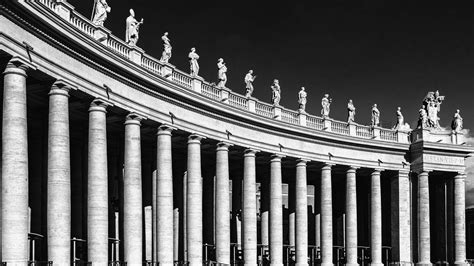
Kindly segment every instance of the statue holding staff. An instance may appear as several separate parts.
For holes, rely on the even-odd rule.
[[[140,25],[144,23],[143,17],[139,23],[135,18],[135,13],[133,9],[130,9],[130,15],[126,20],[126,39],[125,37],[126,43],[127,43],[132,46],[136,46],[139,36],[139,29]]]
[[[106,0],[95,0],[94,6],[92,14],[93,14],[92,19],[92,23],[97,26],[103,26],[104,23],[107,18],[107,13],[111,12],[111,7],[107,4]]]

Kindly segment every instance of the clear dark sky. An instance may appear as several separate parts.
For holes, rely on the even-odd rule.
[[[356,123],[369,124],[371,105],[377,103],[380,110],[383,125],[389,127],[395,122],[395,113],[397,106],[401,107],[406,121],[415,126],[422,100],[428,91],[438,90],[447,97],[441,108],[441,125],[449,127],[452,116],[457,108],[461,109],[465,128],[474,128],[474,10],[470,1],[309,1],[305,2],[289,1],[282,3],[263,1],[161,1],[139,0],[127,1],[107,0],[113,9],[104,25],[116,35],[124,39],[125,23],[129,8],[135,9],[137,19],[144,18],[145,22],[141,28],[138,46],[156,58],[160,58],[163,47],[161,39],[163,32],[168,31],[173,48],[173,55],[170,62],[188,73],[189,67],[187,55],[191,47],[196,47],[200,58],[200,76],[211,82],[217,79],[217,59],[223,57],[228,68],[228,88],[243,94],[246,89],[242,79],[249,69],[253,69],[256,76],[254,97],[270,103],[272,79],[276,78],[280,80],[282,91],[282,105],[293,110],[297,109],[297,93],[302,85],[308,92],[307,112],[320,115],[320,101],[324,93],[329,93],[333,101],[331,108],[331,117],[345,121],[347,100],[352,98],[357,109]],[[67,0],[83,15],[90,17],[94,0]]]

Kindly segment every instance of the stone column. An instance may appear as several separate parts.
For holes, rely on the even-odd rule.
[[[188,139],[187,177],[187,204],[186,208],[187,214],[186,220],[187,224],[187,256],[190,266],[201,266],[203,262],[202,245],[203,244],[202,237],[202,187],[201,164],[201,142],[202,136],[191,134]],[[165,244],[170,244],[173,242],[169,242]],[[171,219],[166,222],[172,221]]]
[[[230,231],[229,208],[230,204],[229,200],[229,164],[228,153],[230,145],[224,142],[220,142],[217,144],[216,155],[216,174],[215,201],[216,231],[215,235],[216,243],[216,261],[219,263],[230,264]]]
[[[91,102],[89,110],[88,170],[87,217],[87,235],[88,259],[93,265],[104,266],[108,266],[108,181],[107,158],[106,110],[105,108],[110,104],[106,101],[98,98]]]
[[[308,213],[307,205],[308,207],[307,192],[307,173],[306,169],[307,165],[307,160],[301,159],[297,161],[296,170],[296,178],[295,182],[296,198],[295,210],[296,216],[295,218],[296,222],[296,230],[295,234],[296,242],[296,265],[298,266],[307,265],[308,253]]]
[[[382,217],[381,190],[381,182],[380,180],[381,170],[375,169],[371,175],[371,198],[370,202],[371,208],[370,212],[371,214],[370,225],[371,223],[371,239],[370,243],[371,257],[371,265],[383,266],[382,261]]]
[[[3,261],[13,265],[27,265],[28,255],[28,159],[27,130],[26,71],[29,67],[26,62],[18,58],[13,58],[8,64],[4,72],[3,101],[2,140],[2,180],[1,207],[2,231],[1,248]]]
[[[172,144],[171,135],[173,128],[164,124],[158,128],[157,139],[157,174],[156,196],[157,232],[157,263],[160,265],[172,266],[174,258],[173,249],[173,222],[174,218],[173,209],[173,185],[172,162]],[[200,154],[200,149],[198,149],[198,157]],[[200,168],[200,160],[198,160],[199,164],[199,170]],[[200,159],[199,157],[191,159]]]
[[[269,199],[269,186],[268,182],[262,182],[261,187],[261,206],[260,204],[261,212],[261,244],[267,246],[266,248],[268,248],[269,242],[269,210],[270,206]]]
[[[157,261],[157,194],[157,176],[156,171],[155,169],[152,173],[152,260],[155,264]]]
[[[256,170],[255,159],[257,151],[252,149],[246,149],[244,156],[244,168],[243,183],[242,190],[243,188],[242,196],[243,200],[242,217],[243,229],[242,235],[243,251],[244,265],[257,265],[257,238],[256,195]]]
[[[465,214],[465,179],[466,175],[464,173],[460,173],[454,177],[454,245],[455,265],[467,265],[466,260],[466,238],[465,221],[466,223]]]
[[[71,189],[70,166],[70,147],[69,124],[69,107],[68,100],[70,87],[62,82],[56,82],[52,87],[49,94],[48,155],[48,163],[47,170],[48,174],[47,185],[47,229],[48,259],[58,265],[67,265],[70,263],[71,215]]]
[[[124,189],[123,213],[124,249],[124,258],[127,265],[138,266],[142,266],[142,219],[143,215],[142,208],[142,179],[141,146],[141,137],[140,133],[141,121],[143,117],[134,113],[130,113],[126,118],[125,125],[124,165]]]
[[[351,166],[346,173],[346,215],[345,228],[346,226],[345,242],[346,256],[347,260],[346,265],[354,266],[358,266],[357,257],[357,248],[358,244],[357,229],[358,231],[357,222],[357,212],[356,173],[356,167]]]
[[[392,179],[391,190],[391,202],[392,214],[391,219],[392,261],[404,265],[412,265],[411,238],[411,213],[410,190],[409,172],[406,170],[404,171],[399,171],[397,176]]]
[[[418,260],[417,265],[431,265],[430,256],[430,214],[429,191],[429,173],[425,171],[418,174],[418,234]]]
[[[270,224],[269,228],[270,244],[270,253],[271,265],[283,265],[283,226],[282,203],[282,182],[281,163],[282,155],[274,154],[271,159],[270,166],[271,173],[270,180],[270,218],[269,220]]]
[[[152,261],[152,210],[152,206],[146,206],[144,209],[144,214],[145,220],[144,225],[145,223],[145,242],[144,240],[145,246],[145,260],[148,261]]]
[[[321,266],[333,266],[333,244],[332,203],[332,195],[331,172],[332,164],[325,164],[321,171],[321,213],[320,217],[321,233]]]

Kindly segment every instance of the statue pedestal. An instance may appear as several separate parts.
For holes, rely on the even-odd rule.
[[[193,76],[192,79],[191,83],[193,91],[194,91],[200,94],[202,93],[202,85],[203,81],[204,81],[202,77],[197,76]]]
[[[247,107],[250,112],[254,112],[255,114],[256,110],[256,99],[251,97],[250,97],[248,98],[247,99]]]
[[[134,46],[132,46],[130,52],[130,60],[136,64],[139,65],[141,65],[141,61],[142,55],[144,52],[141,48]]]
[[[107,45],[107,41],[111,32],[103,27],[99,26],[96,26],[96,28],[94,32],[94,38],[98,41],[105,45]]]
[[[455,133],[455,138],[453,138],[453,132],[451,131],[446,130],[442,129],[426,128],[418,128],[414,130],[413,130],[411,134],[412,143],[414,143],[420,141],[433,142],[444,143],[457,144],[461,144],[462,142],[463,141],[459,142],[459,138],[456,137],[459,133],[457,134]]]
[[[273,118],[277,120],[281,120],[281,106],[277,105],[274,105],[272,109],[273,115],[274,117]]]
[[[324,127],[323,125],[323,130],[326,131],[331,131],[331,121],[333,121],[329,118],[324,118],[323,123]]]

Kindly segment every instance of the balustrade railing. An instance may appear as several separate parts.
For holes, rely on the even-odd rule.
[[[247,110],[248,109],[247,104],[247,100],[245,97],[238,95],[234,93],[229,93],[229,97],[228,100],[230,105],[243,109]]]
[[[293,124],[299,124],[299,113],[297,112],[285,109],[282,109],[281,112],[281,120],[285,122],[287,122]]]
[[[349,135],[349,124],[345,122],[338,121],[332,120],[331,123],[331,131],[337,133],[347,135]]]
[[[53,0],[39,0],[40,4],[41,3],[53,11],[55,11],[55,1]]]
[[[398,135],[396,131],[395,130],[381,129],[380,132],[380,139],[384,140],[397,142],[398,140]]]
[[[116,37],[112,35],[111,34],[107,40],[107,47],[116,53],[127,59],[131,58],[130,57],[130,47],[122,41],[120,40]]]
[[[312,128],[318,130],[322,130],[324,127],[324,122],[323,118],[308,115],[306,118],[306,126],[310,128]]]
[[[356,136],[358,137],[367,138],[369,139],[373,137],[373,132],[372,128],[368,126],[356,125]]]
[[[75,12],[71,12],[69,22],[72,24],[81,31],[85,33],[89,36],[93,37],[94,35],[95,30],[95,26],[87,19],[81,15]]]
[[[273,118],[274,114],[273,113],[273,106],[262,102],[256,102],[255,105],[255,112],[259,115],[270,118]]]
[[[150,55],[143,54],[141,58],[141,66],[153,73],[157,74],[161,76],[163,66],[155,59],[149,56]]]
[[[191,80],[192,80],[190,76],[189,76],[183,72],[179,71],[181,70],[174,69],[173,73],[172,74],[172,81],[188,89],[192,89]]]
[[[213,86],[212,86],[206,82],[203,82],[202,84],[201,93],[205,96],[214,100],[219,101],[221,100],[221,91],[215,87]]]

